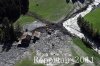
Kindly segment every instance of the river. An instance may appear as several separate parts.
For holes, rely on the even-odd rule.
[[[79,37],[80,38],[84,38],[84,34],[82,33],[81,32],[79,27],[77,23],[77,18],[80,16],[84,17],[86,15],[92,11],[93,7],[94,6],[95,6],[99,5],[100,1],[100,0],[94,0],[94,2],[90,4],[86,10],[77,14],[77,15],[67,20],[63,23],[63,25],[70,33]]]

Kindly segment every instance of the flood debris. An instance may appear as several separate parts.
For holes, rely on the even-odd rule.
[[[42,34],[38,31],[35,31],[33,34],[32,39],[33,44],[34,43],[38,40],[39,40],[40,34]]]
[[[31,39],[31,36],[29,35],[27,35],[26,38],[22,39],[21,44],[20,44],[16,47],[20,47],[27,48],[28,47]]]
[[[31,39],[32,33],[28,31],[28,30],[27,28],[19,40],[18,45],[17,47],[21,47],[26,48],[29,46]]]

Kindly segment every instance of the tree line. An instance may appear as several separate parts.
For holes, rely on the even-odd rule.
[[[17,39],[16,36],[17,38],[15,31],[14,30],[13,23],[17,21],[16,20],[21,16],[19,15],[24,15],[28,12],[29,6],[29,1],[27,0],[0,0],[0,32],[1,30],[0,37],[0,42],[5,45],[2,47],[5,48],[5,47],[10,49],[11,46],[13,42],[17,40]]]
[[[75,3],[79,1],[80,3],[84,3],[86,0],[66,0],[66,3],[70,3],[68,2],[72,1],[70,2]],[[94,0],[92,0],[88,0],[91,4],[93,1]]]
[[[14,22],[19,18],[21,14],[25,14],[28,10],[28,6],[29,4],[28,0],[0,0],[0,23],[4,23],[2,22],[5,17],[7,17],[9,20],[9,22]]]
[[[100,45],[99,46],[100,40],[99,42],[100,38],[100,31],[92,26],[94,25],[92,24],[84,19],[84,18],[80,16],[81,17],[79,17],[77,22],[80,28],[82,33],[93,42],[95,43],[98,48]]]
[[[82,3],[86,2],[85,1],[85,0],[66,0],[67,4],[68,3],[71,1],[72,3],[76,3],[78,1]]]

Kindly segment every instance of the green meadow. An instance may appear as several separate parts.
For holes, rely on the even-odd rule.
[[[35,19],[32,17],[25,15],[24,16],[22,15],[15,23],[15,25],[18,24],[22,26],[28,23],[34,22]]]
[[[15,66],[46,66],[42,64],[34,64],[33,61],[32,61],[28,59],[23,59],[22,61],[18,62],[17,62]]]
[[[30,2],[30,4],[29,11],[34,12],[40,15],[45,19],[49,20],[50,21],[55,21],[59,20],[67,15],[72,8],[72,4],[71,3],[67,4],[66,1],[67,0],[29,0]]]
[[[29,0],[29,11],[32,12],[33,12],[41,16],[42,18],[52,22],[56,22],[64,18],[70,11],[73,7],[72,3],[67,4],[66,1],[67,0]],[[21,16],[16,22],[18,22],[22,25],[26,24],[28,22],[34,22],[35,18],[34,20],[34,17],[30,17],[26,15],[25,16]]]
[[[100,8],[98,8],[94,10],[88,14],[84,17],[86,21],[87,21],[94,26],[92,27],[100,31]]]
[[[93,61],[95,65],[100,66],[98,64],[99,62],[98,61],[100,60],[100,56],[97,52],[90,48],[88,48],[80,38],[73,38],[73,42],[78,46],[86,53],[89,58],[93,57]],[[90,60],[91,60],[91,59],[90,58]]]

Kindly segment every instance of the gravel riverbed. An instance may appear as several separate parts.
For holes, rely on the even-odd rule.
[[[7,52],[4,52],[0,53],[0,66],[14,66],[15,63],[24,58],[26,58],[23,56],[27,56],[24,54],[28,54],[29,56],[28,52],[32,51],[30,50],[35,50],[33,51],[37,54],[36,55],[35,57],[44,59],[45,58],[55,58],[53,57],[61,58],[65,58],[72,57],[70,49],[70,43],[71,39],[70,36],[64,34],[59,30],[53,30],[52,28],[53,32],[52,30],[51,35],[46,32],[45,28],[40,29],[42,28],[39,29],[37,30],[41,32],[40,40],[39,40],[35,43],[30,43],[30,46],[27,48],[17,48],[16,44],[15,46],[14,44],[11,49]],[[51,66],[53,65],[56,65],[56,63],[49,62],[45,64]],[[2,49],[2,45],[1,44],[0,49]]]

